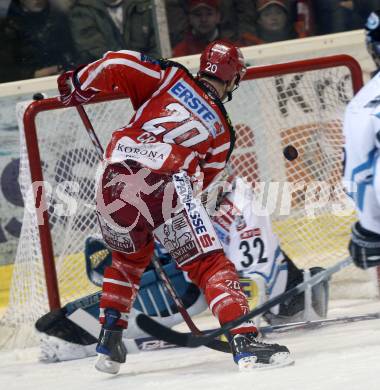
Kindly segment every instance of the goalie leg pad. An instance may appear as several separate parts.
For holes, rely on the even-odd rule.
[[[280,304],[275,312],[273,309],[263,315],[268,323],[273,325],[303,321],[310,321],[326,317],[328,308],[329,290],[329,280],[324,280],[316,285]],[[287,274],[288,280],[287,279],[286,291],[292,288],[308,279],[324,269],[320,267],[313,267],[307,270],[299,270],[296,266],[289,258],[285,258],[288,266]]]
[[[94,343],[88,345],[76,344],[72,342],[69,342],[57,337],[51,336],[41,332],[40,337],[40,349],[39,360],[43,362],[50,363],[63,361],[67,361],[84,358],[97,355],[95,350],[96,344]]]
[[[37,320],[35,326],[38,331],[47,335],[59,338],[69,343],[87,346],[95,343],[96,339],[84,329],[77,325],[68,318],[67,317],[67,310],[65,306],[63,308],[52,311],[46,314]]]

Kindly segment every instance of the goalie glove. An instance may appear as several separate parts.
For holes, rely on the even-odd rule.
[[[90,88],[82,90],[77,76],[79,71],[84,67],[82,66],[73,71],[69,71],[64,73],[59,76],[57,80],[58,88],[60,95],[59,100],[65,105],[72,105],[76,106],[87,102],[100,91]]]
[[[349,245],[349,251],[352,258],[356,266],[360,268],[365,269],[376,266],[380,265],[380,235],[367,230],[362,227],[359,222],[358,222],[353,225],[352,230],[352,234],[351,239]]]

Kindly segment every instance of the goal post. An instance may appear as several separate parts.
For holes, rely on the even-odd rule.
[[[342,120],[346,104],[363,84],[360,66],[351,56],[339,55],[265,66],[251,67],[227,108],[236,130],[236,145],[231,161],[234,172],[254,185],[255,191],[260,192],[259,184],[263,184],[263,195],[268,194],[268,184],[277,183],[282,192],[281,204],[275,204],[270,214],[284,250],[302,267],[327,266],[347,256],[347,247],[351,223],[355,218],[352,206],[343,217],[332,214],[332,207],[346,198],[341,187]],[[37,101],[19,104],[17,109],[20,129],[20,184],[25,204],[25,211],[21,235],[15,262],[8,310],[3,318],[15,328],[22,324],[33,324],[38,317],[48,310],[96,290],[87,279],[84,262],[84,243],[87,236],[99,233],[94,209],[95,187],[95,174],[99,163],[98,158],[75,107],[65,107],[56,97]],[[112,132],[126,125],[134,113],[131,103],[124,95],[101,95],[84,106],[103,147],[109,142]],[[377,288],[374,275],[357,270],[361,296],[376,296]],[[283,150],[286,145],[296,146],[300,157],[291,162],[284,159]],[[314,198],[319,207],[308,207]],[[342,283],[351,283],[351,274]],[[41,184],[35,190],[31,183]]]
[[[50,310],[57,309],[61,307],[59,291],[54,256],[54,248],[52,240],[49,222],[48,208],[43,184],[44,178],[36,125],[36,119],[37,115],[46,111],[63,109],[68,108],[57,98],[50,98],[48,99],[37,99],[28,105],[24,113],[22,118],[25,135],[25,142],[28,158],[30,171],[31,183],[41,183],[33,193],[35,197],[35,201],[34,205],[36,212],[40,214],[40,218],[37,218],[38,222],[38,230],[40,241],[42,260],[45,276],[48,301]],[[126,98],[126,96],[121,94],[110,94],[108,95],[97,96],[93,99],[92,104],[107,101],[111,101]]]

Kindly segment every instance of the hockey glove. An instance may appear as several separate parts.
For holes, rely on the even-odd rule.
[[[369,231],[365,229],[358,222],[353,225],[352,229],[352,233],[351,240],[349,244],[349,251],[352,258],[356,266],[360,268],[365,269],[376,266],[380,265],[380,235]]]
[[[76,106],[87,102],[95,95],[100,92],[92,88],[89,88],[85,90],[81,89],[79,81],[77,77],[78,72],[84,67],[82,66],[73,71],[69,71],[64,73],[59,76],[57,80],[58,88],[60,94],[60,98],[61,102],[65,105],[72,105]]]

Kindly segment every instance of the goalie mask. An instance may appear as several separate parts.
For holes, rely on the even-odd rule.
[[[380,68],[380,10],[372,12],[369,16],[365,25],[367,50],[372,57],[377,67]]]
[[[228,91],[229,95],[238,87],[240,81],[244,76],[246,72],[246,68],[243,55],[239,48],[227,42],[218,40],[209,44],[202,53],[200,60],[199,76],[205,75],[210,77],[215,78],[228,84],[234,81],[234,83],[230,91]]]

